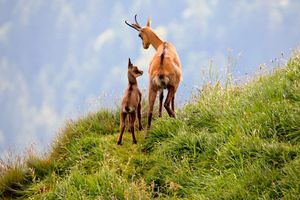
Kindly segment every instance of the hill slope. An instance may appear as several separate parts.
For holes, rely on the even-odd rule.
[[[5,198],[56,199],[142,199],[161,198],[172,199],[176,198],[197,199],[276,199],[280,198],[297,199],[300,194],[300,55],[295,55],[288,63],[286,67],[275,71],[269,75],[261,75],[254,80],[244,85],[223,89],[218,85],[205,87],[194,101],[184,106],[178,113],[178,119],[164,117],[155,121],[147,139],[144,139],[144,132],[137,132],[138,145],[132,145],[130,134],[125,134],[122,147],[116,145],[119,128],[119,114],[115,111],[102,111],[90,115],[75,122],[69,122],[53,146],[49,155],[44,158],[39,158],[31,154],[24,164],[3,165],[0,180],[0,196]]]

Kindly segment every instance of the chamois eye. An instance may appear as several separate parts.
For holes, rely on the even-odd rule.
[[[141,34],[137,35],[142,39],[142,38]]]

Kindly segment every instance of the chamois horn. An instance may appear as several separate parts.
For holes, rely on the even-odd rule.
[[[137,26],[138,24],[138,27],[141,27],[139,23],[137,21],[137,13],[135,16],[135,21]]]
[[[137,13],[135,16],[135,20],[136,24],[132,24],[128,23],[125,19],[125,23],[129,26],[133,28],[138,31],[140,31],[141,27],[137,21],[136,16],[137,18]]]

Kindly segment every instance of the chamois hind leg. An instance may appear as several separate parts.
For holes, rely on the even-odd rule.
[[[176,92],[174,87],[172,87],[168,89],[168,94],[164,104],[164,106],[168,113],[170,117],[174,117],[175,119],[175,114],[174,110],[173,110],[170,108],[172,99],[174,98],[175,92]]]
[[[138,119],[139,125],[139,130],[140,132],[143,128],[142,129],[141,116],[141,102],[139,102],[137,112]]]
[[[173,99],[172,97],[171,107],[173,111],[174,113],[175,111],[175,104],[174,106],[175,102],[174,104],[175,98],[175,93]]]
[[[136,113],[134,112],[132,113],[130,113],[130,121],[129,125],[132,135],[133,143],[136,144],[137,142],[134,131],[134,126],[136,115]]]
[[[126,116],[127,114],[123,112],[121,113],[120,124],[120,133],[119,138],[117,144],[120,145],[121,145],[122,141],[122,139],[125,127]]]
[[[157,90],[155,90],[151,89],[151,85],[149,91],[149,105],[148,120],[148,124],[147,129],[150,129],[151,125],[152,117],[153,113],[153,109],[155,101],[157,94]]]
[[[164,96],[163,92],[163,88],[160,92],[159,99],[159,117],[162,117],[162,104]]]

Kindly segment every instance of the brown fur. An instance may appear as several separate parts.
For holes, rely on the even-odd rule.
[[[138,31],[139,31],[139,36],[142,40],[143,45],[144,49],[148,49],[151,44],[155,48],[156,52],[150,64],[148,72],[149,72],[149,102],[148,125],[148,130],[151,125],[153,108],[158,91],[160,92],[159,99],[159,116],[161,116],[162,108],[163,94],[163,90],[166,89],[168,90],[168,94],[164,103],[164,106],[168,113],[170,117],[175,117],[175,110],[174,106],[175,94],[178,88],[181,78],[181,65],[179,57],[174,46],[170,42],[165,42],[156,35],[150,26],[150,19],[148,19],[146,26],[142,28],[138,23],[135,16],[136,23],[130,25],[126,20],[125,23]]]
[[[142,75],[143,71],[139,70],[138,67],[132,65],[132,64],[129,58],[128,67],[128,86],[123,97],[121,106],[120,125],[120,136],[119,136],[117,144],[121,145],[122,141],[122,137],[125,129],[125,124],[126,116],[129,115],[129,130],[132,134],[133,143],[137,143],[134,131],[134,125],[136,117],[136,112],[138,116],[139,126],[139,130],[142,130],[141,117],[141,101],[142,95],[138,87],[137,81],[136,79],[137,77]]]

